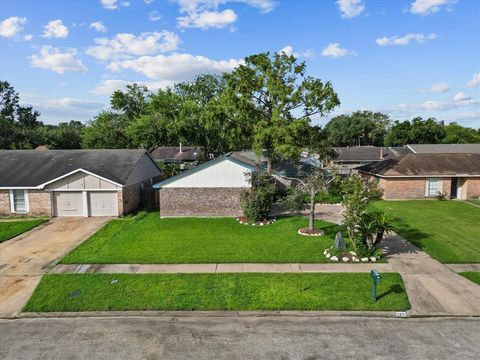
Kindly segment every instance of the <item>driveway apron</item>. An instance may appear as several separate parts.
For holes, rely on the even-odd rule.
[[[48,271],[62,256],[85,240],[103,226],[111,218],[103,217],[90,218],[71,217],[67,218],[55,218],[47,225],[33,230],[0,244],[0,317],[10,317],[18,313],[23,307],[40,280],[41,275]]]

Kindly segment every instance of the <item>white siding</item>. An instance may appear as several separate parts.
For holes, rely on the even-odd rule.
[[[174,188],[178,187],[187,188],[193,188],[202,187],[211,188],[222,187],[226,188],[245,187],[251,187],[246,176],[247,174],[251,173],[251,170],[245,167],[227,159],[222,161],[211,166],[198,171],[163,186],[165,188]]]
[[[122,189],[116,185],[104,180],[86,173],[79,171],[69,176],[47,185],[45,188],[47,189],[64,190],[72,190],[95,189],[100,189],[109,190]]]

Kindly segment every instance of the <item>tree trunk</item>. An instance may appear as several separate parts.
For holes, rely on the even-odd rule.
[[[377,246],[382,240],[384,235],[384,231],[383,231],[376,233],[376,238],[374,242],[374,246]]]
[[[316,192],[312,191],[310,193],[310,205],[309,224],[309,230],[313,230],[314,229],[315,211],[315,193]]]
[[[272,161],[269,157],[267,160],[267,172],[268,174],[272,174]]]

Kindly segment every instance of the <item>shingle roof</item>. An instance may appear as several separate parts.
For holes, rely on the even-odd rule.
[[[401,158],[395,159],[390,159],[380,162],[375,163],[358,168],[359,171],[386,177],[413,176],[476,176],[480,175],[480,154],[409,154]]]
[[[415,153],[475,153],[480,154],[480,144],[410,144],[406,146],[411,149]]]
[[[156,160],[160,160],[170,162],[193,161],[197,160],[198,156],[201,154],[202,150],[200,147],[182,147],[182,151],[180,153],[180,147],[158,147],[150,153],[152,157]]]
[[[358,162],[367,161],[371,162],[376,161],[381,161],[385,159],[392,158],[397,158],[405,155],[411,152],[410,150],[403,147],[387,147],[365,146],[357,146],[355,147],[334,147],[335,152],[337,153],[337,157],[335,159],[336,162]]]
[[[0,150],[0,187],[35,187],[62,176],[80,168],[123,185],[133,171],[137,163],[146,152],[145,150],[132,150],[116,149],[114,150],[50,150],[46,151],[24,150]]]

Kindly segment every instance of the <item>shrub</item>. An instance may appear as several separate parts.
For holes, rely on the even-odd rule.
[[[255,222],[268,218],[270,216],[275,193],[275,185],[273,179],[269,174],[258,172],[253,172],[249,180],[252,186],[249,190],[244,191],[241,195],[241,205],[244,212],[244,216],[249,220]]]

